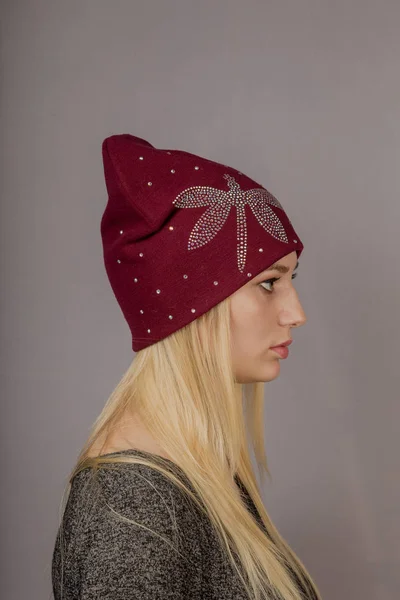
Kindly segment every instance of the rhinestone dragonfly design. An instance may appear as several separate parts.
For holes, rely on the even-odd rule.
[[[184,190],[173,200],[173,204],[180,208],[192,208],[205,206],[209,207],[197,221],[190,234],[188,244],[188,251],[201,247],[213,239],[222,228],[226,221],[233,205],[236,207],[237,223],[237,252],[238,268],[241,273],[245,268],[247,249],[247,226],[245,208],[247,203],[259,224],[273,237],[282,242],[288,243],[287,235],[281,221],[269,205],[283,209],[278,200],[264,188],[256,188],[248,190],[242,190],[234,177],[228,174],[222,176],[227,180],[229,190],[227,191],[207,186],[194,186]]]

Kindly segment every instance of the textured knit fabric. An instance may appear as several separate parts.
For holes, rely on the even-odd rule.
[[[124,464],[113,470],[100,470],[97,474],[99,486],[90,487],[90,468],[84,469],[74,477],[63,518],[62,528],[58,530],[52,561],[52,581],[55,600],[151,600],[165,599],[186,600],[245,600],[247,597],[239,577],[222,550],[209,520],[181,490],[163,474],[148,466]],[[243,493],[249,509],[263,527],[259,514],[240,480],[236,477],[236,482]],[[194,490],[181,469],[171,461],[167,461],[169,468]],[[113,511],[141,523],[143,527],[119,520]],[[140,450],[127,450],[123,453],[145,457],[155,456]],[[63,566],[61,562],[61,548],[63,548]]]

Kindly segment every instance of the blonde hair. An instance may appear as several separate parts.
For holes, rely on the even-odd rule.
[[[265,452],[263,427],[264,383],[239,384],[234,379],[231,355],[230,297],[228,297],[199,318],[160,341],[136,353],[130,366],[112,393],[98,417],[69,477],[69,488],[74,476],[84,468],[92,467],[94,472],[101,468],[110,468],[112,463],[137,463],[151,466],[168,477],[198,504],[198,500],[182,481],[162,466],[162,459],[153,460],[130,455],[98,456],[90,457],[89,452],[100,439],[108,438],[127,410],[136,413],[145,426],[175,464],[182,469],[197,493],[221,543],[240,578],[250,599],[259,600],[264,597],[288,600],[304,600],[288,569],[293,571],[307,591],[307,598],[321,598],[314,583],[303,564],[278,532],[268,515],[263,503],[251,462],[248,445],[249,440],[254,451],[261,479],[266,472],[270,478]],[[270,538],[255,521],[246,506],[234,481],[236,473],[247,489],[259,513]],[[235,561],[233,552],[239,557],[241,571]]]

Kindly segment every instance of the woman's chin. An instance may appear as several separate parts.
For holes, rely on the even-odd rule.
[[[280,358],[274,358],[269,360],[264,364],[262,369],[260,369],[260,377],[258,381],[268,382],[274,380],[279,376],[280,370]]]
[[[256,372],[254,371],[250,374],[241,373],[236,381],[239,383],[268,382],[277,378],[280,372],[280,358],[274,358],[265,362]]]

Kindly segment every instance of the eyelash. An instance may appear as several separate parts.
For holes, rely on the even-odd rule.
[[[263,288],[264,290],[270,293],[272,293],[273,290],[268,290],[262,286],[263,282],[264,283],[269,283],[272,287],[273,285],[277,280],[278,282],[280,278],[271,278],[260,283],[262,284],[260,284]],[[292,276],[292,280],[296,278],[298,274],[297,273],[293,273]]]

